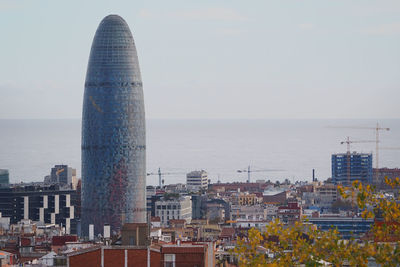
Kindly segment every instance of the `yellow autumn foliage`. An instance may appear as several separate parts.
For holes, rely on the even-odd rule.
[[[334,229],[327,231],[321,231],[312,225],[303,220],[292,225],[286,225],[278,220],[272,221],[262,232],[254,228],[250,229],[246,238],[239,239],[235,248],[232,252],[237,257],[240,266],[320,266],[324,263],[328,263],[334,266],[342,266],[346,264],[353,266],[368,266],[368,261],[372,259],[382,266],[400,266],[400,192],[396,191],[396,197],[389,198],[378,192],[373,186],[365,185],[358,181],[354,181],[351,187],[338,186],[338,191],[344,199],[350,198],[355,201],[363,218],[374,218],[375,222],[370,231],[360,240],[342,240],[338,231]],[[385,178],[385,182],[394,189],[400,188],[400,178],[392,179]]]

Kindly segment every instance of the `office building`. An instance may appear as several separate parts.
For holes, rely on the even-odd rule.
[[[163,194],[158,194],[155,186],[147,186],[146,189],[146,204],[148,216],[149,215],[154,217],[155,215],[155,211],[156,207],[155,205],[156,201],[160,200],[163,196]]]
[[[373,174],[372,167],[372,154],[360,153],[352,152],[354,153],[350,153],[332,154],[332,182],[335,184],[342,184],[347,186],[351,185],[352,181],[358,180],[364,183],[372,183]]]
[[[0,169],[0,187],[7,186],[9,185],[9,171],[6,169]]]
[[[151,214],[152,208],[153,201],[152,200],[155,195],[156,197],[156,187],[152,186],[146,186],[146,205],[147,213],[149,213]],[[153,216],[155,216],[154,215],[150,215]]]
[[[94,224],[94,231],[95,235],[102,233],[104,224],[110,224],[112,231],[120,231],[123,223],[146,223],[146,199],[145,124],[144,101],[140,69],[134,40],[127,23],[120,17],[116,15],[109,15],[102,20],[93,39],[87,70],[83,105],[82,128],[82,229],[83,235],[88,236],[88,224]]]
[[[182,219],[189,223],[191,222],[192,218],[192,204],[190,196],[178,196],[174,197],[167,198],[165,197],[157,201],[155,205],[156,207],[155,215],[161,219],[161,225],[168,226],[169,220]]]
[[[187,188],[189,191],[196,192],[202,190],[207,190],[208,186],[208,176],[206,171],[202,170],[200,171],[193,171],[187,174]]]
[[[192,204],[192,219],[201,219],[205,218],[206,212],[207,195],[193,195],[191,196]]]
[[[318,226],[321,231],[327,231],[331,229],[337,229],[341,237],[345,239],[348,239],[352,237],[359,238],[370,230],[372,225],[373,225],[374,221],[373,219],[368,219],[348,217],[311,217],[307,221]]]
[[[22,220],[28,220],[36,221],[47,224],[57,224],[64,227],[67,234],[75,234],[76,232],[77,222],[79,218],[80,200],[80,196],[77,190],[67,189],[62,189],[57,185],[45,186],[26,184],[19,184],[4,188],[0,188],[0,212],[2,216],[10,218],[10,223],[15,224]]]
[[[71,185],[72,181],[72,177],[73,169],[67,165],[56,165],[51,169],[50,180],[50,184],[69,185]]]

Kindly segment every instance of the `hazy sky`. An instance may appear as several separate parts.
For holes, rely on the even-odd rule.
[[[128,22],[136,42],[144,86],[146,113],[147,118],[400,118],[400,0],[394,0],[246,0],[210,0],[110,1],[0,0],[0,118],[80,118],[86,68],[93,36],[101,19],[109,14],[119,14]]]

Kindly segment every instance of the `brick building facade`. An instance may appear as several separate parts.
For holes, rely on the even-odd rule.
[[[176,244],[155,244],[147,247],[145,246],[98,246],[76,252],[73,252],[67,255],[67,266],[72,267],[85,267],[92,266],[115,267],[162,267],[166,266],[187,267],[194,267],[192,266],[204,267],[215,266],[214,257],[214,247],[212,243],[182,243]]]

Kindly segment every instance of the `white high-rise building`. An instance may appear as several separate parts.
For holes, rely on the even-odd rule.
[[[187,174],[187,189],[190,191],[192,191],[196,192],[201,190],[202,189],[207,190],[208,186],[208,175],[206,171],[202,170],[200,171],[193,171]]]

